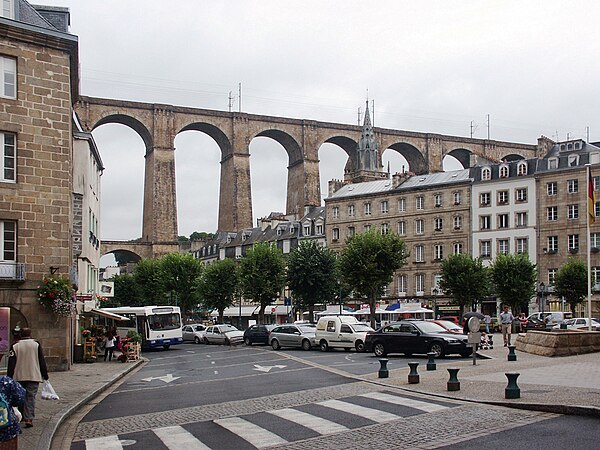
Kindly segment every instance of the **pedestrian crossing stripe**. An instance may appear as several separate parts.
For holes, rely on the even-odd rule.
[[[372,393],[361,394],[362,397],[373,399],[385,402],[417,409],[426,412],[434,412],[448,409],[447,406],[417,400],[404,397],[400,397],[382,392],[370,392]]]
[[[169,449],[181,449],[186,448],[198,450],[210,450],[210,448],[204,444],[181,426],[172,426],[168,427],[164,427],[152,430]]]
[[[322,435],[331,434],[348,430],[348,428],[344,426],[323,418],[297,410],[290,408],[268,411],[268,413],[282,418],[298,424],[310,429]]]
[[[360,416],[378,423],[382,423],[392,421],[400,418],[400,416],[386,412],[338,400],[327,400],[316,404],[344,412]]]
[[[256,447],[260,448],[288,443],[288,441],[273,433],[259,426],[238,417],[234,417],[230,418],[213,420],[215,423],[223,427],[236,434]]]

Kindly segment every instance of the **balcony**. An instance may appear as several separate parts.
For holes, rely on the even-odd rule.
[[[25,263],[4,262],[0,262],[0,280],[25,281]]]

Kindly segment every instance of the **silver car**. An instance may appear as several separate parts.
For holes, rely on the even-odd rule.
[[[316,329],[315,325],[309,324],[286,324],[275,327],[271,332],[269,336],[269,343],[274,350],[277,350],[283,347],[299,347],[305,350],[309,350],[316,345],[315,340],[315,335]]]
[[[187,341],[192,341],[197,344],[201,343],[204,339],[204,334],[207,326],[200,324],[189,324],[182,327],[182,334],[184,342]]]
[[[204,331],[204,343],[208,344],[215,343],[213,344],[235,345],[243,342],[243,332],[231,325],[227,324],[222,324],[218,325],[210,326]]]

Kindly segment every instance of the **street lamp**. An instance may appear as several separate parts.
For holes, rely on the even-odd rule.
[[[433,302],[433,306],[434,318],[438,316],[436,316],[437,302],[437,296],[439,291],[438,290],[435,286],[434,289],[432,291],[433,297],[434,295]]]
[[[539,286],[541,299],[540,302],[540,311],[543,315],[544,311],[545,302],[544,300],[545,286],[544,282],[540,282]]]
[[[340,317],[342,314],[342,300],[341,283],[339,279],[337,282],[338,286],[339,296],[339,311]]]

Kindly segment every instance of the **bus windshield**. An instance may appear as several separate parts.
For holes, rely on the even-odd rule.
[[[158,315],[148,315],[148,323],[150,330],[154,331],[165,330],[171,330],[176,329],[181,327],[180,318],[179,314],[162,314]]]

